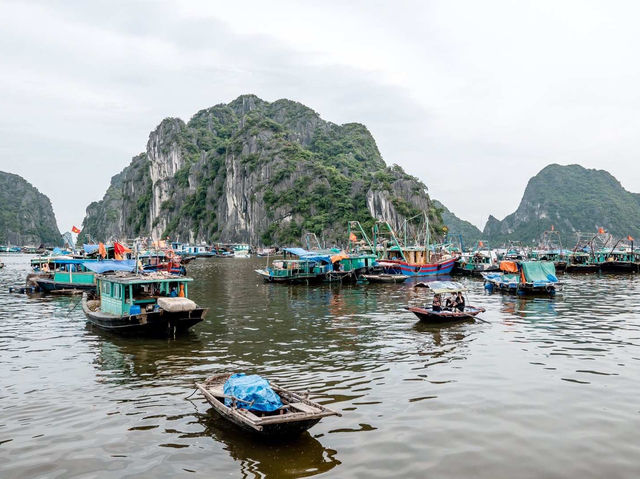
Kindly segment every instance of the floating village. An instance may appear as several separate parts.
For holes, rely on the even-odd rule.
[[[31,271],[23,284],[11,288],[10,293],[36,295],[76,295],[90,326],[109,333],[146,338],[174,338],[206,319],[207,310],[189,298],[194,279],[188,276],[189,263],[215,258],[236,262],[254,256],[264,261],[264,267],[255,270],[256,277],[277,287],[292,285],[345,284],[372,285],[378,283],[399,284],[411,279],[413,288],[424,291],[421,304],[403,304],[404,314],[413,315],[422,323],[440,325],[466,321],[482,321],[483,309],[467,303],[465,286],[455,279],[460,276],[476,277],[486,294],[502,293],[523,296],[553,296],[561,292],[563,275],[599,274],[614,273],[636,273],[640,271],[640,252],[635,249],[632,237],[616,238],[601,229],[593,234],[577,234],[576,244],[570,248],[562,247],[558,231],[546,231],[536,245],[506,244],[493,249],[485,240],[468,247],[460,235],[445,234],[438,243],[431,240],[428,218],[426,214],[412,239],[393,229],[388,222],[379,221],[369,232],[357,221],[349,222],[343,246],[326,247],[314,234],[306,234],[301,244],[282,247],[255,248],[247,244],[193,244],[141,238],[61,248],[49,249],[0,245],[0,252],[7,254],[30,254]],[[196,388],[220,416],[249,432],[265,436],[293,436],[310,428],[324,417],[342,415],[310,399],[309,393],[290,391],[270,382],[260,375],[229,371],[196,382]]]

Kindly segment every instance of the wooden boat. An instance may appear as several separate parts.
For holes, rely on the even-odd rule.
[[[32,260],[32,266],[35,272],[28,275],[26,281],[26,286],[36,286],[40,292],[57,292],[59,295],[68,292],[75,295],[77,291],[90,291],[95,290],[96,285],[95,278],[95,273],[87,268],[84,264],[94,261],[65,256],[58,257],[45,257]]]
[[[274,261],[268,268],[256,270],[254,271],[267,282],[282,283],[299,283],[308,284],[316,282],[322,282],[325,278],[326,274],[333,270],[329,255],[316,255],[293,260],[280,260]]]
[[[128,334],[171,336],[184,332],[204,319],[207,309],[199,307],[196,303],[188,299],[188,285],[193,279],[185,277],[177,276],[164,272],[148,274],[140,274],[122,272],[114,274],[102,274],[96,276],[98,298],[94,298],[85,292],[82,301],[83,310],[90,323],[101,329],[117,333]],[[171,296],[178,291],[180,296]]]
[[[266,436],[291,436],[300,434],[316,424],[324,417],[331,416],[341,416],[341,414],[308,399],[308,395],[290,391],[271,383],[272,389],[280,396],[283,406],[278,410],[270,413],[254,412],[250,411],[242,401],[224,394],[224,385],[232,373],[225,373],[212,376],[202,383],[195,384],[215,410],[220,415],[243,429]],[[232,406],[225,406],[224,398],[231,398]]]
[[[369,283],[400,283],[406,281],[409,277],[408,275],[396,274],[381,273],[379,274],[364,274],[359,277],[366,279]]]
[[[433,311],[432,309],[428,309],[417,307],[406,307],[407,310],[413,313],[422,321],[436,323],[440,323],[458,321],[472,320],[480,313],[485,312],[485,308],[478,308],[471,306],[466,306],[463,312],[457,311]]]
[[[431,308],[417,307],[410,306],[405,308],[416,315],[420,321],[434,323],[445,323],[449,322],[474,320],[478,314],[485,312],[485,309],[469,305],[465,306],[463,311],[455,310],[449,310],[443,309],[437,312]],[[435,295],[464,293],[464,288],[460,283],[451,281],[433,281],[429,282],[423,282],[416,284],[416,288],[427,288]]]

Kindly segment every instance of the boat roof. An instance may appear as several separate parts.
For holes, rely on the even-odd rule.
[[[122,284],[144,284],[157,283],[180,282],[190,282],[194,280],[188,277],[178,276],[163,272],[156,272],[148,274],[138,274],[118,272],[113,274],[102,274],[97,277],[99,280]]]
[[[453,293],[461,292],[466,291],[464,287],[461,283],[452,281],[430,281],[430,282],[421,283],[426,286],[433,291],[434,294]]]

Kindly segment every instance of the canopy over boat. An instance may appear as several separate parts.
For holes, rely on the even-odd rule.
[[[541,261],[531,261],[527,262],[522,262],[522,268],[526,281],[532,283],[544,283],[548,282],[557,283],[558,281],[555,269],[553,262]]]
[[[450,281],[431,281],[433,282],[422,283],[420,284],[426,286],[433,291],[434,294],[454,293],[466,291],[461,283]]]
[[[331,263],[331,256],[327,254],[319,254],[315,252],[309,251],[302,248],[283,248],[283,250],[302,259],[310,261],[314,261],[320,263]]]

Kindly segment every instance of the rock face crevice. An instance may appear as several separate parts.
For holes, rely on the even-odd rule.
[[[0,244],[24,245],[37,246],[43,244],[47,246],[58,246],[62,244],[62,238],[58,228],[52,206],[48,197],[41,193],[32,185],[20,176],[10,173],[0,172]]]
[[[396,166],[387,168],[370,133],[363,125],[355,123],[338,125],[322,120],[316,112],[301,104],[285,99],[269,103],[253,95],[244,95],[231,102],[199,111],[187,123],[175,118],[164,119],[150,135],[145,153],[136,156],[125,170],[114,177],[103,199],[87,207],[83,231],[94,239],[145,236],[193,241],[248,242],[255,245],[297,243],[305,232],[313,232],[325,238],[328,243],[344,243],[348,220],[356,220],[371,226],[375,218],[389,221],[394,228],[399,228],[406,218],[428,210],[434,232],[440,230],[441,218],[431,202],[423,184]]]

